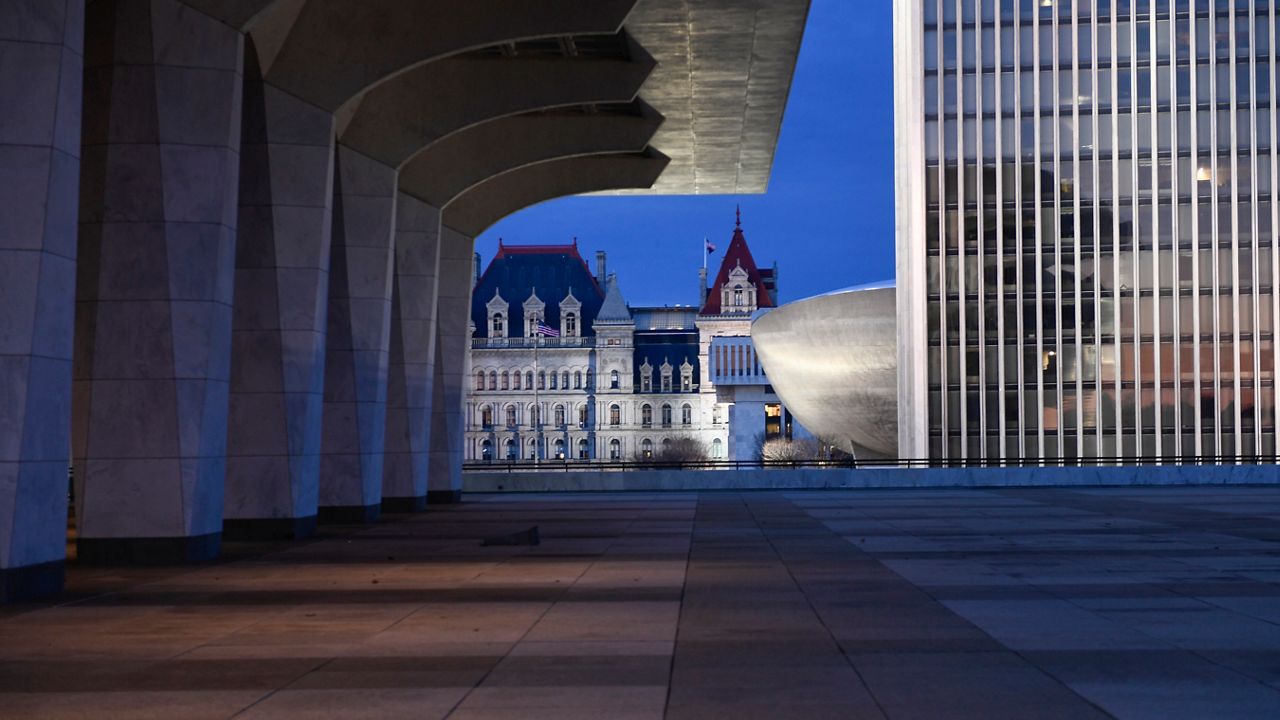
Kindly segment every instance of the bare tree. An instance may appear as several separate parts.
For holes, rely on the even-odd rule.
[[[775,439],[764,443],[761,453],[764,462],[786,462],[809,461],[821,459],[821,448],[816,441],[806,439],[798,440]]]
[[[705,444],[693,437],[684,436],[672,438],[670,443],[664,445],[658,457],[659,462],[684,463],[689,463],[706,461],[710,457]]]

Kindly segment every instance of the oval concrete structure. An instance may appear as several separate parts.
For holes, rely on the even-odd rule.
[[[897,457],[898,449],[895,287],[878,286],[844,290],[787,304],[758,318],[752,325],[752,339],[771,384],[788,409],[808,430],[859,458]]]

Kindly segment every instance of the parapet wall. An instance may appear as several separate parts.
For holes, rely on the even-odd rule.
[[[1220,466],[1149,466],[1042,468],[801,469],[719,470],[698,470],[574,471],[467,472],[464,476],[464,492],[567,492],[850,489],[1026,487],[1074,487],[1280,484],[1280,467],[1269,465],[1224,465]]]

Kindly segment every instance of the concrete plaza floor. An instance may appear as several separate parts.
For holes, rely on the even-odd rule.
[[[0,717],[9,718],[359,718],[803,718],[1280,718],[1280,488],[1186,488],[873,491],[591,495],[469,496],[465,504],[367,526],[328,528],[314,542],[227,546],[227,560],[198,568],[70,568],[68,593],[55,604],[0,608]],[[479,538],[539,525],[544,542],[536,547],[481,547]]]

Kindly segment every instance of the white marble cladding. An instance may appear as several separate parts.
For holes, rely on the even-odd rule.
[[[227,429],[227,406],[240,136],[243,35],[173,0],[123,1],[88,5],[91,26],[115,31],[87,33],[78,277],[74,368],[73,433],[81,539],[197,536],[220,532]]]
[[[440,254],[440,210],[401,192],[397,199],[395,251],[386,428],[382,494],[384,498],[425,498],[428,490],[429,440],[435,369],[437,306],[437,288]]]
[[[227,473],[223,516],[228,519],[301,518],[316,515],[319,499],[319,473],[333,189],[334,125],[332,114],[297,99],[262,80],[254,46],[250,45],[247,60],[235,287]]]
[[[397,171],[338,143],[337,150],[324,397],[320,494],[321,507],[366,507],[380,504],[383,473],[394,234],[397,191]]]
[[[0,333],[0,570],[63,560],[65,554],[66,466],[70,451],[71,370],[79,171],[83,22],[83,1],[10,0],[0,5],[0,208]]]

